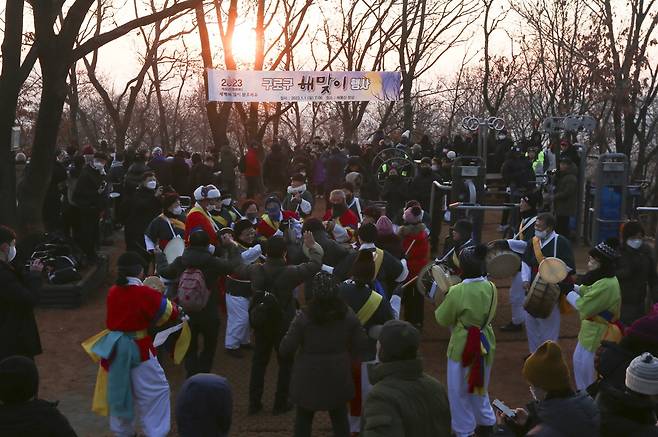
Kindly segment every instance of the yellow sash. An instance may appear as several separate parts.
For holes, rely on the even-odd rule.
[[[542,262],[545,258],[541,249],[541,243],[539,237],[533,237],[532,240],[534,254],[538,264]],[[557,241],[554,243],[557,244]]]
[[[382,265],[384,257],[384,252],[381,248],[376,248],[374,254],[375,271],[373,279],[377,277],[379,271]]]
[[[186,229],[185,228],[185,223],[177,219],[168,217],[163,214],[159,216],[164,220],[168,220],[171,224],[172,226],[182,230]]]
[[[279,225],[272,221],[267,213],[262,216],[263,221],[271,228],[274,229],[274,233],[275,232],[279,229]]]
[[[205,216],[209,221],[214,230],[216,231],[220,230],[219,229],[212,217],[202,208],[199,207],[199,206],[195,206],[189,210],[188,217],[191,213],[196,212],[198,212]]]
[[[357,317],[362,325],[368,322],[373,315],[377,309],[379,305],[382,300],[382,296],[375,291],[371,291],[371,294],[366,302],[357,313]]]

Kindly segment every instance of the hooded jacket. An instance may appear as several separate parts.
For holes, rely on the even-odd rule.
[[[647,245],[643,245],[638,249],[633,249],[625,244],[620,250],[621,256],[617,264],[617,270],[616,275],[620,285],[622,298],[621,317],[622,322],[627,326],[645,314],[644,304],[648,293],[650,293],[651,302],[654,303],[658,301],[658,276],[655,269],[656,263],[652,251]]]
[[[213,374],[197,374],[187,379],[182,386],[177,397],[175,410],[178,433],[180,437],[224,437],[228,435],[231,426],[233,401],[231,387],[227,379]]]

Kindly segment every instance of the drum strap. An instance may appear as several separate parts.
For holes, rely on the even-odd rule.
[[[519,226],[519,230],[517,234],[512,238],[514,239],[523,239],[523,233],[531,226],[536,222],[537,218],[537,216],[530,218],[530,220],[524,225],[522,221]]]
[[[384,252],[381,248],[376,248],[374,254],[375,271],[373,279],[377,278],[378,274],[383,263],[384,257]]]
[[[279,228],[279,225],[277,224],[275,225],[273,221],[270,219],[269,215],[265,214],[263,216],[263,221],[272,229],[276,232]]]
[[[543,254],[540,239],[537,237],[533,237],[532,241],[534,254],[536,259],[538,263],[541,263],[545,258]],[[558,237],[557,233],[554,238],[550,241],[554,241],[554,245],[553,256],[557,258],[557,251]]]
[[[189,214],[194,213],[192,212],[197,212],[201,214],[208,219],[211,225],[215,231],[219,231],[219,228],[216,223],[208,213],[202,208],[198,206],[194,206],[189,212]]]
[[[382,296],[378,293],[372,290],[368,299],[358,312],[356,314],[362,326],[366,324],[374,314],[382,300]]]

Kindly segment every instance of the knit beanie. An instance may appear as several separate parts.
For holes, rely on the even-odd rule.
[[[626,328],[625,336],[632,337],[653,345],[658,345],[658,314],[650,314],[640,318],[633,322],[630,326]]]
[[[338,288],[334,280],[332,275],[324,271],[320,271],[313,277],[311,285],[313,292],[312,294],[314,299],[329,299],[338,296]]]
[[[378,340],[380,344],[379,359],[382,362],[388,362],[412,359],[416,358],[420,342],[420,333],[415,327],[408,322],[400,320],[389,320],[383,326],[380,332]]]
[[[470,246],[461,250],[459,254],[459,261],[462,272],[462,279],[471,278],[475,278],[487,275],[486,264],[487,247],[481,244],[476,246]]]
[[[522,372],[525,379],[532,385],[548,392],[553,391],[558,391],[570,389],[570,375],[569,368],[562,354],[562,350],[558,344],[550,340],[543,343],[525,362]]]
[[[163,195],[161,202],[162,204],[162,209],[165,210],[169,209],[175,202],[179,200],[179,196],[178,193],[174,192],[170,192]]]
[[[410,224],[417,224],[421,222],[422,209],[416,205],[412,207],[408,208],[404,211],[403,215],[403,219],[405,223]]]
[[[610,238],[605,241],[598,244],[593,248],[589,251],[589,255],[603,263],[610,263],[614,261],[620,257],[618,250],[619,246],[619,241],[615,238]]]
[[[629,389],[637,393],[651,396],[658,395],[658,359],[649,353],[646,352],[632,360],[626,371],[625,385]]]
[[[376,227],[379,235],[382,236],[391,235],[394,233],[393,224],[391,220],[386,216],[381,216],[376,223]]]
[[[0,361],[0,401],[4,404],[15,404],[25,402],[37,395],[39,381],[39,375],[34,361],[24,356],[12,356]]]

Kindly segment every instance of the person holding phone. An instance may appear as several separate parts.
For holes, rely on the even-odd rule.
[[[535,400],[523,408],[515,408],[512,415],[503,403],[495,399],[493,405],[498,414],[498,426],[493,435],[500,437],[505,436],[533,435],[550,436],[556,435],[565,436],[587,435],[592,437],[600,435],[600,412],[593,399],[584,391],[575,392],[572,388],[569,368],[559,345],[550,340],[543,343],[525,362],[522,372],[524,378],[530,386],[530,392]]]

